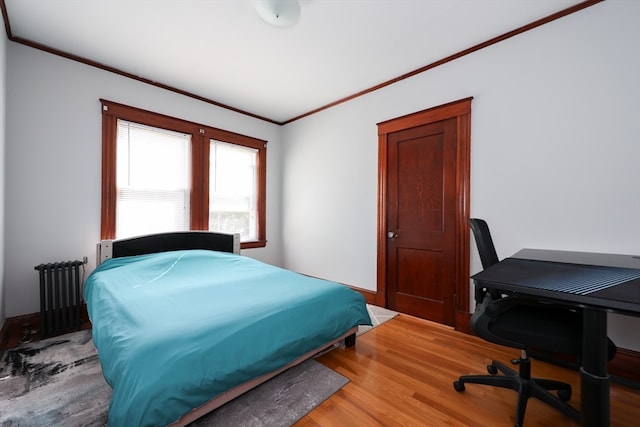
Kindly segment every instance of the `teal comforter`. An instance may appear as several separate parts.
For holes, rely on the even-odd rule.
[[[364,299],[360,294],[343,285],[305,276],[238,255],[202,250],[189,250],[111,259],[98,266],[85,282],[84,294],[93,328],[93,337],[105,378],[113,390],[108,416],[110,426],[162,426],[175,421],[192,409],[239,384],[276,369],[317,347],[340,336],[353,326],[370,323]]]

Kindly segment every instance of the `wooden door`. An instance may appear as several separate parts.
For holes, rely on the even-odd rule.
[[[447,324],[453,324],[454,320],[455,262],[455,118],[392,133],[388,137],[388,176],[387,231],[388,235],[387,252],[387,303],[391,309]]]
[[[463,238],[469,238],[467,220],[468,191],[459,191],[468,187],[468,168],[465,163],[458,143],[460,122],[457,116],[440,119],[431,115],[429,121],[411,121],[406,129],[401,126],[384,133],[380,167],[384,169],[380,207],[381,211],[379,226],[379,251],[384,251],[384,256],[379,258],[379,275],[383,269],[384,284],[382,291],[379,280],[378,292],[384,292],[384,305],[391,309],[452,326],[456,325],[456,311],[468,312],[469,290],[468,267],[468,242],[464,245]]]

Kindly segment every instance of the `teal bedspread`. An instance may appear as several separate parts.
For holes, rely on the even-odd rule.
[[[93,337],[105,378],[113,390],[109,411],[109,426],[162,426],[175,421],[192,409],[239,384],[283,366],[313,349],[340,336],[353,326],[370,323],[363,296],[343,285],[305,276],[238,255],[202,250],[189,250],[111,259],[98,266],[86,280],[84,294],[93,328]]]

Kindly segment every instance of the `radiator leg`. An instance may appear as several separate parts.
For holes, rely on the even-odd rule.
[[[74,326],[76,330],[80,330],[80,314],[81,310],[80,289],[81,284],[80,281],[80,263],[76,262],[74,267],[75,279],[75,290],[74,313]]]
[[[47,304],[46,321],[43,329],[44,337],[48,336],[52,332],[51,328],[53,324],[54,320],[53,313],[53,297],[54,293],[53,284],[53,273],[52,269],[48,269],[47,274]]]

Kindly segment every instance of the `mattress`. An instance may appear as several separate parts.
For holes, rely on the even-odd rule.
[[[338,337],[354,326],[371,324],[362,295],[343,285],[302,275],[243,256],[227,253],[202,250],[187,250],[110,259],[97,267],[87,279],[84,294],[93,329],[93,336],[105,378],[113,390],[109,411],[109,425],[148,426],[165,425],[175,421],[184,414],[237,385],[284,366],[298,357]]]

